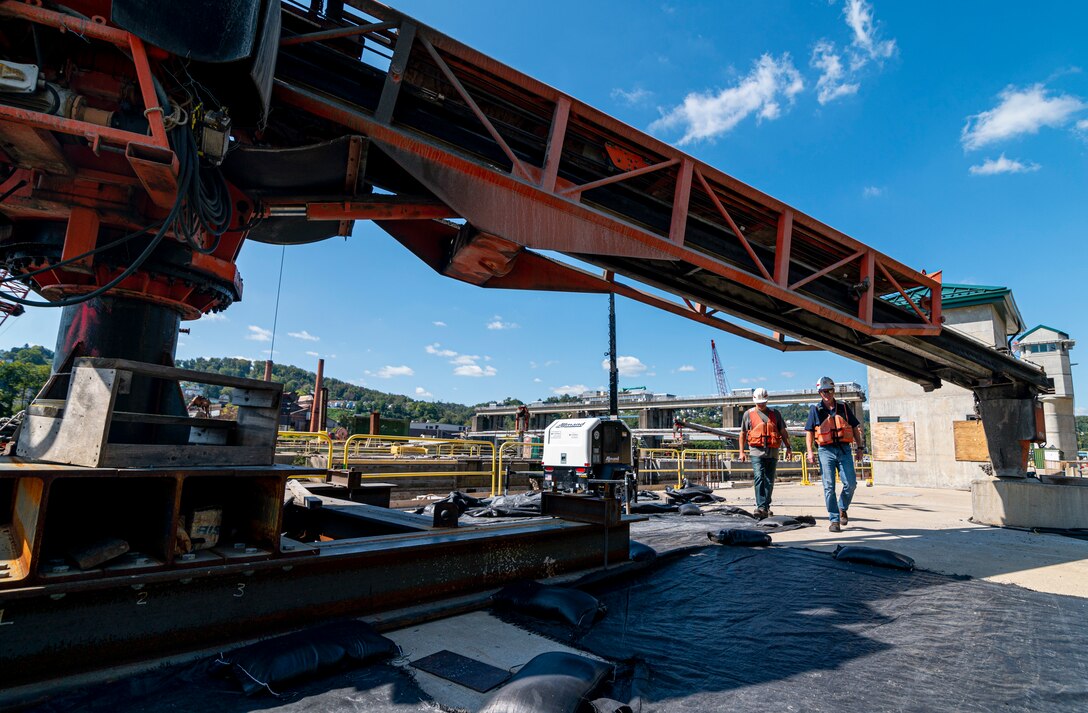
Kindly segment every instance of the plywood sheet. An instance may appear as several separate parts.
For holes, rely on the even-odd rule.
[[[915,462],[917,458],[915,434],[915,424],[912,420],[905,422],[871,423],[871,435],[873,451],[872,457],[876,461],[909,462]]]
[[[955,449],[955,457],[956,461],[985,462],[990,461],[988,448],[982,422],[978,420],[971,421],[953,421]]]

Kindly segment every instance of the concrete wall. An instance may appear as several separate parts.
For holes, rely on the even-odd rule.
[[[956,461],[952,422],[967,420],[968,415],[974,415],[974,397],[970,391],[948,384],[927,395],[919,385],[869,367],[868,374],[870,405],[870,424],[877,424],[880,417],[899,417],[900,423],[913,422],[915,427],[916,462],[873,461],[874,482],[888,485],[969,489],[972,481],[985,476],[980,467],[982,463]]]
[[[1048,446],[1061,450],[1065,460],[1076,459],[1077,447],[1074,408],[1074,398],[1070,349],[1076,343],[1056,331],[1040,327],[1027,335],[1021,342],[1022,358],[1043,368],[1054,383],[1054,394],[1041,397],[1044,409]],[[1032,344],[1054,344],[1055,351],[1037,352],[1033,353],[1026,350]]]
[[[981,467],[986,463],[956,461],[953,422],[966,420],[975,413],[973,392],[947,383],[928,395],[919,385],[869,367],[868,374],[870,425],[876,425],[881,417],[898,417],[900,423],[914,422],[916,462],[873,461],[874,482],[887,485],[970,489],[972,481],[986,476]],[[1005,345],[1006,325],[997,310],[991,305],[974,305],[945,310],[945,325],[992,347]]]

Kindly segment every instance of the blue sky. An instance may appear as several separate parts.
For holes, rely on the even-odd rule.
[[[1029,326],[1046,323],[1088,341],[1083,301],[1088,252],[1082,244],[1088,219],[1088,58],[1083,37],[1088,5],[1074,3],[964,2],[775,1],[513,3],[486,0],[406,0],[392,5],[451,36],[662,139],[917,269],[944,270],[944,281],[1009,286]],[[511,396],[526,400],[606,385],[607,297],[485,290],[437,276],[374,226],[360,222],[351,238],[287,249],[281,302],[275,336],[275,360],[314,369],[318,355],[326,357],[326,374],[385,391],[468,404]],[[821,374],[865,383],[865,367],[833,355],[780,353],[620,298],[617,303],[622,385],[687,395],[715,392],[708,342],[716,339],[731,387],[809,388]],[[281,248],[247,243],[238,262],[245,281],[245,298],[218,318],[189,323],[177,355],[268,357]],[[0,345],[55,342],[56,313],[37,309],[0,327]],[[1073,367],[1080,404],[1088,404],[1088,368]]]

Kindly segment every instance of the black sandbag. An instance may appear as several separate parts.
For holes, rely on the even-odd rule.
[[[700,507],[696,503],[688,502],[679,506],[678,510],[680,515],[687,516],[702,516],[703,513]]]
[[[563,622],[576,627],[590,626],[607,611],[596,598],[589,594],[576,589],[541,584],[531,580],[527,580],[509,585],[493,595],[491,599],[497,607],[544,619]]]
[[[436,504],[450,502],[454,503],[457,507],[459,514],[464,514],[466,510],[471,508],[486,507],[488,503],[489,499],[482,499],[473,497],[459,491],[453,491],[443,499],[434,501],[423,507],[415,510],[415,514],[432,515]]]
[[[707,535],[709,539],[720,544],[736,546],[766,546],[772,543],[771,536],[765,532],[749,529],[723,529],[716,532],[708,532]]]
[[[633,709],[630,705],[608,698],[599,698],[589,702],[589,709],[594,713],[634,713]]]
[[[564,652],[548,652],[537,656],[532,659],[485,703],[478,713],[576,713],[591,694],[612,671],[612,664]]]
[[[790,516],[771,516],[760,519],[760,525],[764,527],[776,528],[778,527],[796,525],[800,524],[797,518]]]
[[[650,546],[634,540],[629,540],[629,560],[638,562],[654,560],[657,556],[657,552]]]
[[[636,501],[641,500],[648,500],[657,501],[661,500],[661,496],[654,491],[638,490],[636,494]]]
[[[648,503],[641,503],[637,502],[632,504],[631,509],[632,513],[645,514],[655,514],[677,512],[679,508],[677,505],[652,502]]]
[[[670,487],[666,487],[665,494],[668,501],[676,504],[680,504],[689,502],[696,503],[709,503],[724,502],[725,498],[713,494],[709,487],[694,485],[679,489],[674,489]]]
[[[833,555],[836,560],[851,562],[908,571],[914,570],[915,561],[908,556],[886,549],[852,545],[841,545],[836,548]]]
[[[536,492],[511,495],[497,496],[484,501],[481,507],[467,509],[466,514],[473,517],[529,517],[541,515],[541,492]]]
[[[272,686],[349,663],[358,664],[389,659],[398,653],[397,645],[361,621],[351,620],[331,623],[260,642],[220,655],[216,663],[229,669],[235,676],[247,696],[266,690],[275,694]]]
[[[743,508],[737,506],[724,504],[716,504],[704,510],[704,513],[720,513],[730,515],[739,515],[754,519],[754,515],[749,511]]]

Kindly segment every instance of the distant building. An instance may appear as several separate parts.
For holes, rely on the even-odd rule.
[[[870,367],[868,373],[870,422],[874,479],[881,484],[968,489],[972,481],[984,477],[989,458],[981,422],[976,415],[974,395],[971,391],[945,382],[938,390],[927,393],[917,384]],[[944,325],[999,351],[1009,351],[1009,340],[1024,330],[1025,324],[1009,288],[945,283],[942,288],[942,311],[945,317]],[[898,296],[890,302],[907,304]]]
[[[1051,451],[1056,450],[1059,458],[1046,460],[1075,460],[1077,456],[1077,446],[1075,420],[1073,383],[1071,373],[1070,351],[1076,344],[1066,332],[1044,325],[1039,325],[1023,333],[1017,340],[1021,359],[1042,367],[1053,381],[1054,393],[1040,398],[1043,404],[1047,437],[1046,450]],[[1056,463],[1047,467],[1058,468]]]
[[[455,438],[460,436],[468,431],[468,427],[466,426],[432,422],[418,422],[412,421],[409,426],[408,436],[427,436],[435,438]]]

